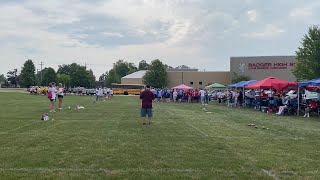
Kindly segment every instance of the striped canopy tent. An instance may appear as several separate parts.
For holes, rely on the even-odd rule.
[[[206,86],[206,89],[221,89],[226,88],[226,86],[218,83],[214,83],[208,86]]]

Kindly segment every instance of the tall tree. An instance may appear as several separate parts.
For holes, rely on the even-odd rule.
[[[92,70],[91,69],[86,71],[87,73],[87,77],[88,85],[84,87],[88,87],[91,88],[95,87],[96,79],[96,77],[94,75]]]
[[[149,64],[144,60],[143,60],[139,62],[138,69],[141,70],[148,70],[149,68]]]
[[[42,85],[45,86],[52,82],[56,82],[57,80],[57,75],[54,69],[50,67],[43,69],[42,73],[43,75],[42,81]]]
[[[12,86],[17,87],[19,80],[18,72],[17,69],[15,69],[13,70],[8,72],[7,75],[7,80],[9,81]]]
[[[297,58],[297,62],[293,70],[293,72],[297,80],[308,80],[318,78],[320,77],[320,30],[319,26],[311,26],[313,27],[309,27],[308,33],[304,35],[303,39],[302,40],[302,47],[299,47],[297,51],[296,52]]]
[[[189,66],[185,65],[181,65],[177,67],[175,68],[177,69],[191,69]]]
[[[120,79],[121,78],[129,74],[130,68],[128,67],[128,63],[123,61],[124,60],[121,60],[117,61],[115,64],[114,62],[113,68],[116,72],[119,77],[120,75]]]
[[[129,70],[128,74],[134,73],[134,72],[138,71],[138,69],[134,63],[127,63],[129,68]]]
[[[107,87],[111,87],[112,83],[120,83],[121,81],[121,79],[118,75],[115,69],[111,69],[108,74],[108,76],[106,80],[106,83]]]
[[[237,83],[243,81],[249,81],[251,78],[249,76],[239,75],[237,73],[233,73],[232,79],[232,83]]]
[[[0,76],[0,85],[2,83],[3,84],[7,81],[6,77],[2,74]]]
[[[59,65],[58,67],[57,74],[61,74],[62,75],[63,74],[70,75],[70,66],[72,65],[68,65],[64,64],[63,65]]]
[[[173,67],[166,64],[164,64],[165,68],[168,69],[172,69]]]
[[[117,61],[117,62],[113,64],[113,68],[116,72],[119,77],[121,78],[127,75],[137,71],[138,69],[133,63],[129,63],[122,60],[121,60]]]
[[[35,66],[32,60],[27,60],[24,64],[21,71],[20,78],[20,84],[25,87],[29,87],[28,88],[33,85],[36,85],[36,79],[35,70]]]
[[[100,74],[99,81],[106,81],[108,76],[109,72],[105,72],[107,73],[103,73],[101,76]]]
[[[65,74],[59,74],[58,73],[57,78],[58,83],[62,83],[65,87],[70,87],[70,85],[71,79],[69,75]]]
[[[166,87],[167,85],[167,80],[168,76],[167,73],[167,69],[163,63],[161,61],[157,59],[157,60],[152,61],[148,70],[143,78],[145,84],[148,84],[154,87],[161,88]]]
[[[73,87],[81,86],[82,87],[94,87],[95,85],[95,77],[93,74],[92,70],[87,70],[85,66],[82,66],[75,63],[71,64],[70,65],[70,76],[71,80],[70,85]]]

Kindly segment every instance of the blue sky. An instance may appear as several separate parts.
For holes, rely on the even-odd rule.
[[[309,26],[320,22],[316,18],[320,16],[320,1],[282,0],[230,0],[226,1],[214,0],[97,0],[93,1],[77,0],[46,0],[42,1],[26,0],[0,0],[0,48],[1,58],[0,74],[6,74],[7,71],[21,66],[27,58],[34,60],[39,70],[41,61],[56,69],[58,65],[75,62],[82,64],[87,63],[97,76],[108,70],[112,67],[112,63],[120,59],[136,63],[143,59],[149,61],[159,58],[166,63],[173,66],[184,64],[201,69],[222,71],[229,70],[229,56],[293,55],[300,44],[302,36],[306,33]]]

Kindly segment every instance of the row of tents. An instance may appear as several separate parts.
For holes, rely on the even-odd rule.
[[[320,91],[320,79],[315,79],[307,81],[299,82],[291,82],[281,79],[272,77],[268,77],[260,81],[254,80],[246,81],[242,81],[234,84],[228,85],[226,86],[218,83],[214,83],[208,86],[206,86],[206,89],[217,89],[234,88],[255,89],[274,89],[278,91],[282,91],[285,87],[292,86],[299,87],[303,87],[310,91]],[[183,84],[180,85],[172,88],[173,89],[191,90],[193,88]]]

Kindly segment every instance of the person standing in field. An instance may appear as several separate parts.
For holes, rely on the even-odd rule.
[[[140,98],[141,102],[142,100],[141,115],[143,125],[146,125],[146,117],[148,114],[148,120],[150,125],[152,122],[152,103],[155,98],[154,95],[150,89],[150,85],[148,85],[144,88],[146,89],[141,93]]]
[[[56,84],[53,82],[49,84],[48,94],[48,98],[50,101],[50,112],[56,112],[55,109],[56,93]]]
[[[64,89],[61,82],[60,84],[59,82],[58,91],[58,95],[59,105],[59,109],[60,111],[63,110],[63,104],[62,106],[64,95]]]
[[[202,89],[200,89],[199,93],[200,95],[200,99],[203,106],[205,103],[205,91]]]

